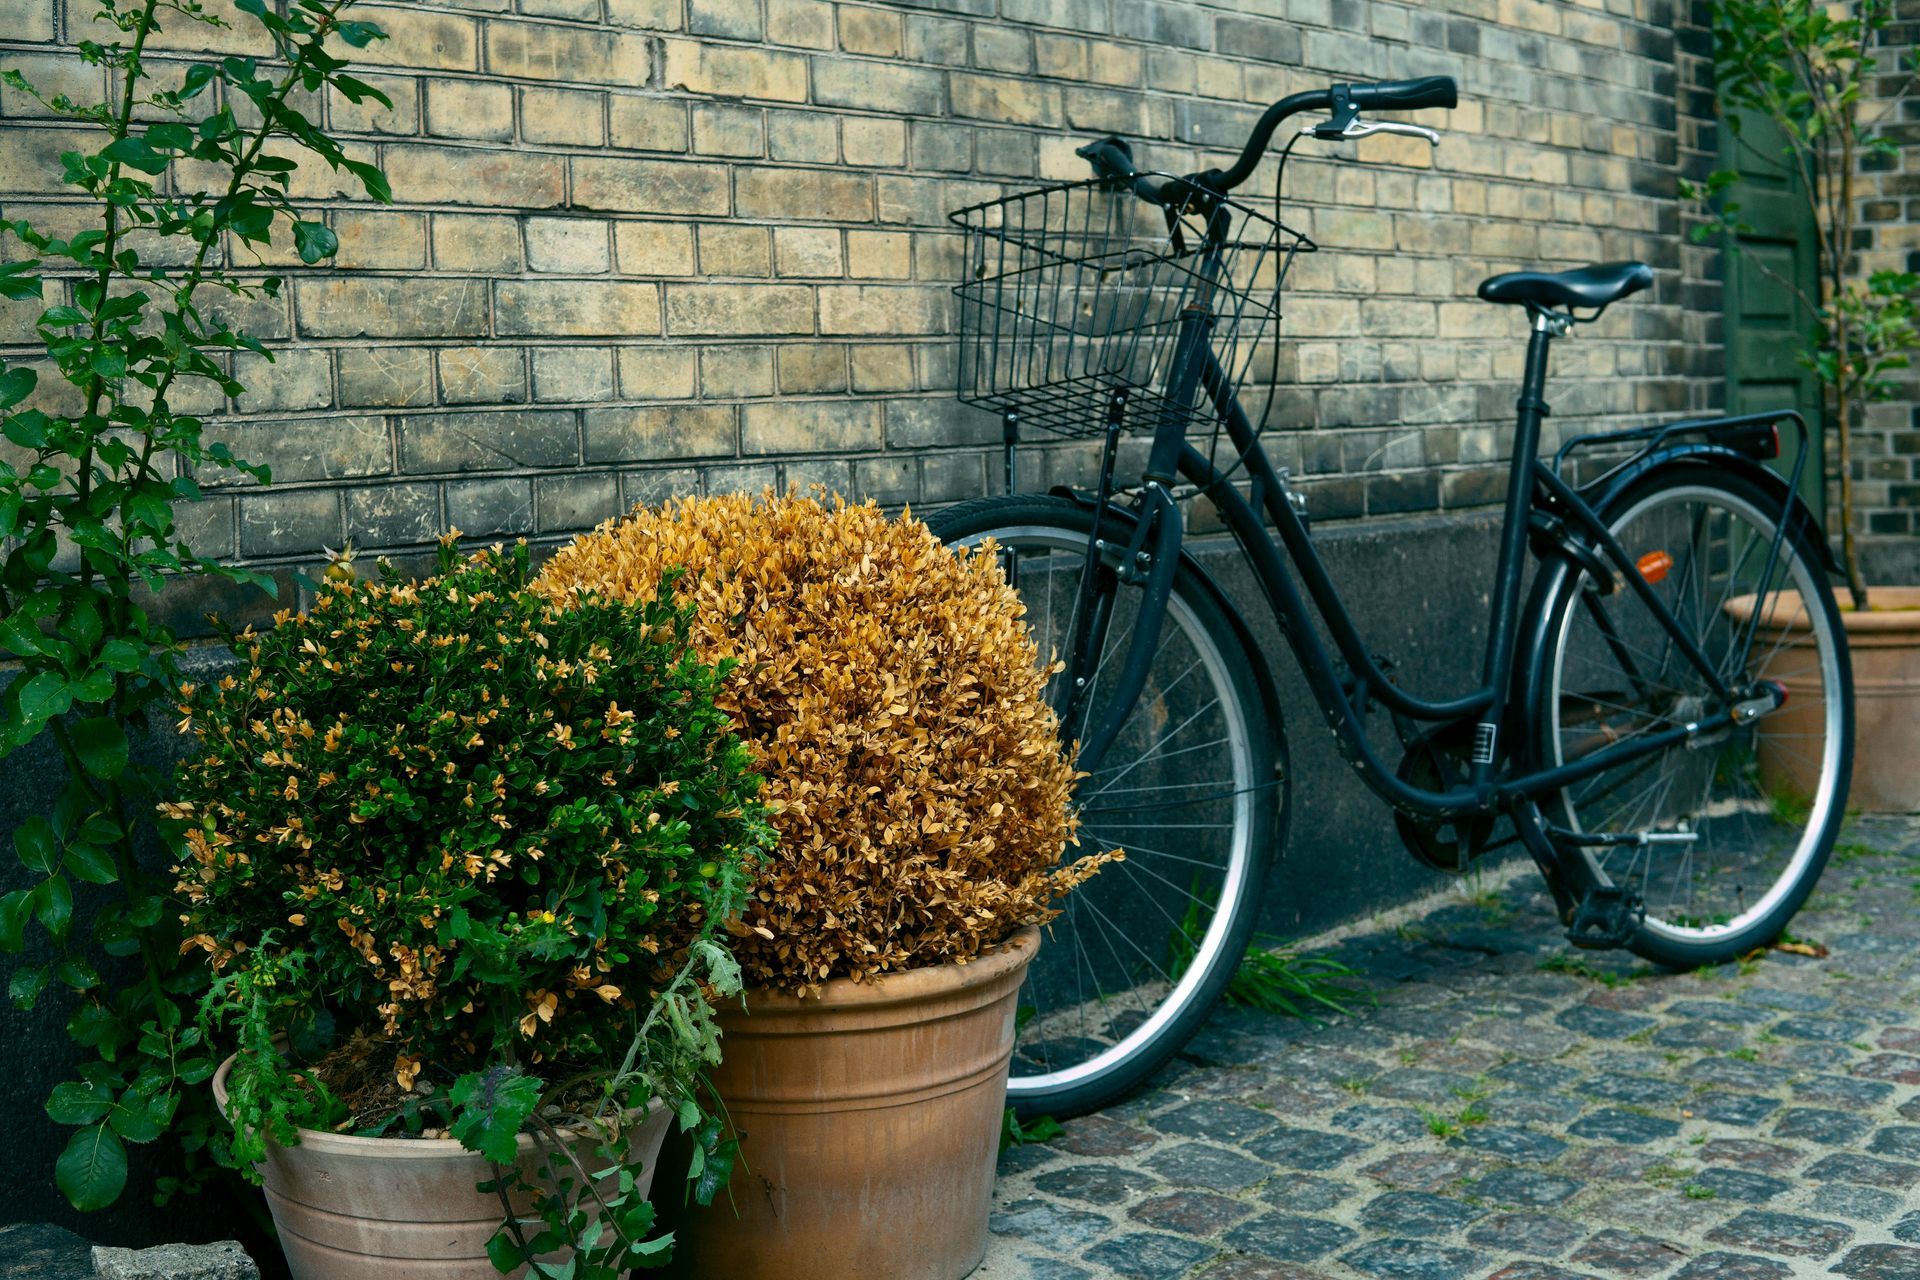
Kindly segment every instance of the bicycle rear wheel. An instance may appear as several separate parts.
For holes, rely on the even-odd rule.
[[[1788,705],[1717,735],[1702,735],[1568,787],[1546,810],[1560,825],[1586,832],[1691,834],[1692,842],[1610,847],[1595,852],[1609,876],[1642,894],[1648,914],[1629,947],[1644,958],[1681,967],[1723,962],[1776,939],[1816,884],[1841,826],[1851,771],[1853,719],[1851,675],[1838,609],[1812,533],[1801,527],[1774,541],[1783,514],[1779,498],[1750,480],[1693,465],[1660,468],[1619,496],[1604,514],[1608,525],[1728,686],[1778,681],[1789,693]],[[1536,728],[1547,765],[1557,765],[1632,738],[1699,720],[1721,709],[1704,679],[1647,609],[1622,588],[1602,595],[1586,573],[1574,573],[1550,603],[1549,677]]]
[[[1285,771],[1275,769],[1281,726],[1270,723],[1250,652],[1211,586],[1197,570],[1180,566],[1145,689],[1098,769],[1077,784],[1081,844],[1126,853],[1066,898],[1023,985],[1008,1101],[1025,1115],[1070,1116],[1103,1106],[1136,1089],[1196,1033],[1241,960],[1253,932],[1286,795]],[[1042,661],[1052,663],[1067,646],[1095,513],[1065,498],[1017,495],[969,502],[934,514],[927,524],[946,543],[973,547],[993,539],[1025,604]],[[1099,678],[1125,660],[1140,591],[1102,573],[1113,611],[1103,650],[1088,666],[1092,722],[1105,714]],[[1131,529],[1113,514],[1099,536],[1123,548]],[[1055,672],[1047,690],[1057,708],[1070,673]]]

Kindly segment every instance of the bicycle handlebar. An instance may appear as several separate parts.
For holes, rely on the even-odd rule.
[[[1362,109],[1390,110],[1451,109],[1459,102],[1455,78],[1442,75],[1411,80],[1358,84],[1336,84],[1328,88],[1291,94],[1270,106],[1256,123],[1239,159],[1227,170],[1212,169],[1161,185],[1136,174],[1129,145],[1119,137],[1108,137],[1078,149],[1077,153],[1091,162],[1098,177],[1129,182],[1142,198],[1163,204],[1168,187],[1193,184],[1224,195],[1247,180],[1262,159],[1280,122],[1303,111],[1324,110],[1334,112],[1336,125],[1343,127]]]

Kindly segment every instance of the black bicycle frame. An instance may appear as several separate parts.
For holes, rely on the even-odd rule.
[[[1169,491],[1177,473],[1212,501],[1248,559],[1345,759],[1368,786],[1401,811],[1442,820],[1511,810],[1587,778],[1735,723],[1734,694],[1588,502],[1539,457],[1548,349],[1565,318],[1535,308],[1522,386],[1480,685],[1464,695],[1434,700],[1416,696],[1392,681],[1372,657],[1267,454],[1206,339],[1211,321],[1203,308],[1189,308],[1171,375],[1172,403],[1189,403],[1195,382],[1204,388],[1248,474],[1251,502],[1186,439],[1187,419],[1168,414],[1156,426],[1144,480],[1144,504],[1132,543],[1121,553],[1118,573],[1147,587],[1108,713],[1081,741],[1079,768],[1094,770],[1143,688],[1184,534],[1178,508]],[[1531,516],[1541,511],[1584,538],[1656,619],[1723,704],[1722,710],[1697,722],[1641,736],[1556,767],[1513,773],[1499,772],[1499,739],[1520,685],[1515,676],[1518,626]],[[1471,773],[1466,785],[1441,792],[1410,785],[1380,759],[1365,730],[1363,708],[1370,699],[1409,719],[1427,722],[1474,721]],[[1086,655],[1103,653],[1105,623],[1077,628],[1069,650],[1068,674],[1085,670]],[[1119,548],[1089,545],[1083,599],[1109,554]],[[1345,681],[1314,624],[1316,612],[1351,677]],[[1099,505],[1106,508],[1111,466],[1103,464]],[[1263,524],[1262,512],[1279,533],[1278,546]],[[1120,427],[1110,424],[1109,447]],[[1778,555],[1778,532],[1769,557]]]

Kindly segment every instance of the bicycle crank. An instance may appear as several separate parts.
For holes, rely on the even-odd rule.
[[[1402,842],[1418,861],[1433,869],[1452,874],[1460,873],[1488,846],[1497,820],[1491,814],[1442,820],[1414,816],[1395,810],[1395,824]],[[1468,720],[1438,727],[1410,741],[1396,772],[1403,782],[1427,791],[1446,791],[1465,784],[1469,773],[1475,726]]]

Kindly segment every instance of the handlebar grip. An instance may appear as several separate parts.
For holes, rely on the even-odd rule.
[[[1076,149],[1076,154],[1089,161],[1097,177],[1115,182],[1132,180],[1136,173],[1130,146],[1126,140],[1117,136],[1108,136]]]
[[[1349,100],[1356,108],[1367,109],[1412,110],[1434,108],[1452,109],[1458,105],[1457,83],[1452,76],[1439,75],[1410,80],[1351,85]]]

